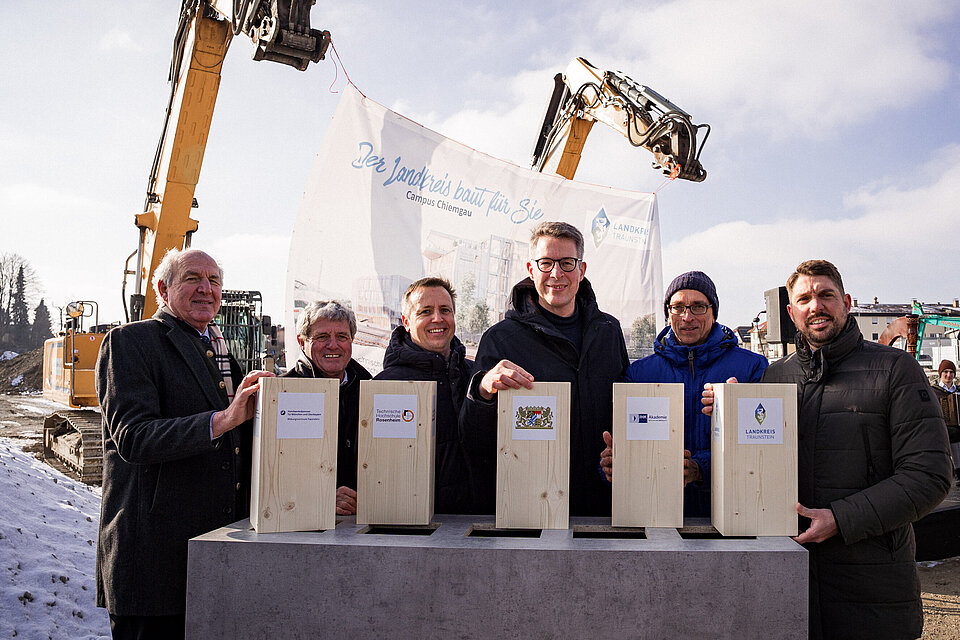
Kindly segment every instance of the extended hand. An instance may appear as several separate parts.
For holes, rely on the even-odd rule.
[[[832,512],[830,509],[809,509],[797,502],[796,507],[797,512],[802,516],[809,518],[811,521],[809,528],[797,536],[793,538],[797,543],[803,544],[813,542],[822,542],[837,534],[839,530]]]
[[[704,390],[702,393],[701,402],[703,406],[701,410],[704,415],[712,415],[713,410],[714,398],[713,383],[706,383],[704,386]],[[731,377],[726,380],[726,383],[737,383],[738,381],[735,377]]]
[[[336,498],[336,515],[355,515],[357,507],[357,492],[346,486],[342,486],[337,489]]]
[[[612,434],[608,431],[604,431],[602,435],[606,448],[601,452],[600,465],[603,472],[607,480],[608,481],[612,482],[613,465],[612,446]]]
[[[484,399],[489,400],[500,390],[509,389],[517,389],[523,387],[528,389],[532,388],[534,377],[519,366],[508,360],[501,360],[482,377],[479,387],[480,394]]]
[[[211,424],[213,438],[216,438],[253,417],[255,412],[255,395],[260,389],[259,379],[263,377],[274,377],[273,373],[265,371],[252,371],[245,376],[236,392],[233,400],[227,408],[214,414]]]
[[[692,459],[690,450],[684,450],[683,471],[683,483],[685,487],[690,482],[697,482],[703,480],[703,475],[698,463]]]

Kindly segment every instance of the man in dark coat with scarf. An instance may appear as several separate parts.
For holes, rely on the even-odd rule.
[[[621,380],[628,362],[623,334],[618,319],[599,310],[593,289],[585,278],[586,265],[583,261],[583,236],[577,228],[563,222],[544,222],[532,229],[528,277],[514,286],[504,319],[483,334],[461,417],[461,436],[476,469],[476,491],[484,512],[493,513],[495,502],[496,455],[496,392],[510,388],[531,388],[534,380],[571,383],[570,439],[570,514],[574,516],[609,516],[611,512],[611,489],[599,469],[598,460],[604,445],[602,434],[612,421],[612,384]]]
[[[767,366],[767,358],[740,347],[732,330],[716,322],[719,302],[714,282],[702,271],[690,271],[676,277],[668,286],[664,299],[664,312],[668,325],[658,336],[653,354],[632,363],[627,370],[625,381],[633,383],[684,383],[684,489],[683,504],[685,516],[709,517],[711,510],[711,418],[701,413],[701,394],[705,383],[722,382],[733,376],[742,382],[759,382]],[[612,476],[612,436],[605,432],[604,437],[608,446],[601,455],[601,464],[609,480]]]
[[[455,335],[455,291],[446,279],[427,276],[416,281],[407,288],[402,300],[402,325],[395,328],[384,356],[384,369],[375,376],[376,380],[418,380],[437,381],[436,425],[435,512],[445,514],[474,513],[468,461],[460,442],[458,418],[473,363],[467,359],[465,347]]]
[[[356,515],[356,503],[360,380],[370,380],[371,375],[362,365],[352,359],[352,348],[357,329],[356,317],[353,311],[335,301],[316,301],[307,305],[301,312],[297,322],[297,341],[302,354],[293,367],[281,376],[303,378],[334,378],[339,380],[337,478],[336,511],[337,515]]]
[[[253,402],[263,371],[244,375],[227,350],[222,335],[213,321],[221,302],[222,270],[213,258],[199,250],[169,251],[157,269],[154,284],[161,306],[153,318],[112,329],[102,344],[96,368],[98,394],[103,416],[103,483],[100,527],[97,544],[97,605],[108,609],[114,638],[183,638],[186,601],[187,540],[241,519],[248,514]]]
[[[951,469],[946,428],[937,401],[918,362],[907,352],[864,340],[854,318],[848,314],[852,302],[834,265],[822,259],[802,262],[787,281],[790,315],[797,328],[797,352],[770,365],[762,381],[798,385],[798,505],[802,533],[794,539],[809,550],[809,637],[814,638],[868,638],[872,640],[916,638],[922,633],[923,617],[912,524],[941,503],[951,484]],[[704,392],[704,404],[712,409],[712,391]]]

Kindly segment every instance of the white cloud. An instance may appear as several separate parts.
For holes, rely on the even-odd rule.
[[[232,289],[261,291],[264,314],[272,316],[274,323],[282,323],[286,288],[287,264],[291,239],[289,235],[273,234],[238,233],[229,235],[208,236],[203,245],[196,241],[193,246],[208,252],[218,260],[223,268],[225,288]]]
[[[611,64],[620,62],[627,73],[671,97],[701,120],[724,119],[727,134],[758,130],[775,139],[812,135],[833,136],[839,128],[870,118],[891,107],[902,108],[942,88],[949,78],[949,64],[933,54],[923,31],[932,29],[951,9],[935,2],[879,3],[863,0],[840,3],[818,0],[802,3],[771,3],[758,0],[736,0],[720,3],[703,0],[679,0],[648,9],[631,7],[605,12],[599,22],[600,34],[619,55]]]
[[[801,260],[821,257],[835,263],[843,276],[847,292],[863,301],[877,297],[884,302],[908,302],[913,298],[930,302],[956,298],[956,287],[949,277],[956,248],[956,236],[952,231],[956,201],[960,201],[960,145],[951,145],[933,154],[935,158],[907,178],[906,186],[865,186],[849,194],[843,201],[843,217],[817,220],[783,220],[759,225],[741,221],[718,224],[663,246],[665,280],[690,269],[701,269],[714,278],[725,314],[720,320],[733,324],[746,324],[763,305],[763,291],[781,285]],[[938,270],[944,267],[943,256],[948,256],[945,277],[938,277]]]
[[[565,41],[549,40],[549,47],[567,47],[548,56],[542,51],[520,62],[520,68],[503,69],[504,77],[476,84],[487,98],[483,107],[468,105],[444,119],[433,114],[407,113],[447,135],[510,160],[526,159],[549,94],[551,77],[576,56],[584,56],[603,69],[621,69],[641,84],[650,86],[693,115],[694,122],[709,122],[716,127],[712,144],[747,134],[766,140],[834,138],[846,128],[870,120],[891,109],[905,109],[944,88],[951,75],[950,64],[937,54],[943,44],[927,35],[955,9],[937,2],[883,3],[862,0],[840,3],[817,0],[793,5],[752,0],[679,0],[648,6],[602,4],[595,12],[583,12],[576,32]],[[531,68],[545,57],[555,61],[549,67]],[[578,34],[594,33],[590,41]]]
[[[143,49],[128,32],[117,28],[113,28],[104,34],[99,41],[99,46],[100,50],[105,52],[118,51],[139,51]]]

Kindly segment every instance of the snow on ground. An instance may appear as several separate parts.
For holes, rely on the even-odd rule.
[[[3,352],[0,356],[0,361],[10,360],[18,356],[20,354],[8,350]]]
[[[99,489],[77,482],[22,451],[14,440],[0,438],[0,582],[0,637],[93,639],[110,637],[107,611],[95,607],[95,548],[101,497]]]

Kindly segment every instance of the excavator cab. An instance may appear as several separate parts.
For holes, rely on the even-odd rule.
[[[70,302],[62,311],[61,319],[62,328],[58,335],[45,341],[43,363],[43,397],[72,408],[57,411],[44,418],[44,459],[57,461],[79,476],[83,482],[99,483],[102,475],[102,438],[100,413],[81,409],[98,406],[96,389],[95,368],[100,347],[106,334],[98,324],[98,308],[96,303],[91,301]]]

